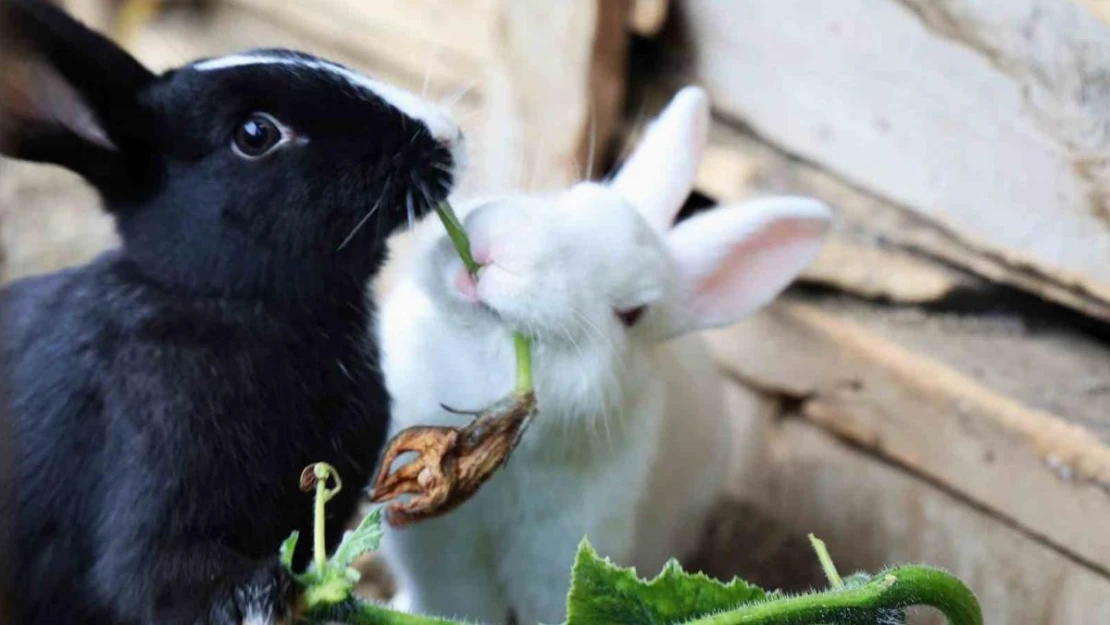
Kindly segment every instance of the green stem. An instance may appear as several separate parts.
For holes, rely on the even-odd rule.
[[[442,202],[436,206],[436,212],[444,226],[459,256],[467,270],[473,276],[482,268],[473,258],[469,239],[462,225],[448,202]],[[533,391],[531,352],[530,340],[518,332],[514,332],[513,336],[516,359],[515,391],[519,394],[525,394]]]
[[[327,564],[325,520],[326,503],[342,489],[342,483],[336,470],[330,465],[324,462],[319,462],[313,465],[313,473],[316,479],[315,486],[314,511],[314,540],[313,547],[314,563],[317,571],[322,571]],[[335,481],[335,487],[329,491],[327,487],[329,477]]]
[[[513,335],[516,359],[516,365],[515,388],[517,393],[523,395],[533,391],[532,368],[531,345],[529,339],[518,332],[514,332]]]
[[[742,606],[736,609],[687,622],[685,625],[799,625],[815,623],[870,624],[874,622],[876,611],[882,609],[897,609],[920,605],[936,608],[944,614],[950,625],[983,625],[983,619],[980,607],[971,591],[956,578],[942,571],[924,566],[909,565],[892,569],[875,576],[871,582],[856,588],[833,590]]]
[[[468,237],[461,223],[448,202],[442,202],[435,207],[437,213],[468,272],[472,275],[476,274],[481,267],[473,258]]]
[[[397,611],[380,604],[355,598],[340,604],[323,607],[310,611],[303,620],[309,624],[340,623],[347,625],[461,625],[461,621],[456,621]]]
[[[325,516],[326,490],[326,481],[318,479],[315,486],[314,542],[313,551],[316,570],[323,570],[326,565]]]
[[[840,589],[844,587],[844,583],[836,568],[828,551],[826,544],[811,533],[808,537],[815,552],[826,577],[832,589]]]

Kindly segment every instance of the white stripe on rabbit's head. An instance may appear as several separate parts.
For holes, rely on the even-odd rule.
[[[301,53],[283,50],[259,50],[251,52],[198,61],[188,66],[197,71],[208,72],[263,65],[285,67],[294,72],[299,71],[319,72],[333,77],[370,96],[379,98],[411,118],[423,122],[433,138],[447,145],[453,145],[464,140],[461,131],[445,109],[410,92],[390,84],[382,82],[336,63]]]

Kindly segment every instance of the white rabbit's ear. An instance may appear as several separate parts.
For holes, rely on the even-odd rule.
[[[612,186],[624,198],[636,206],[646,220],[660,233],[669,229],[692,188],[706,142],[710,113],[708,96],[701,87],[688,86],[678,92],[657,119],[648,126],[638,146],[613,179]]]
[[[829,207],[816,200],[798,197],[777,197],[746,202],[714,209],[682,222],[667,235],[666,242],[678,266],[678,300],[673,302],[669,311],[670,337],[690,331],[728,325],[768,303],[782,291],[816,259],[832,222],[832,213]]]

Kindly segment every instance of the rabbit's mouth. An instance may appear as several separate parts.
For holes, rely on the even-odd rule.
[[[507,324],[507,321],[503,315],[496,309],[489,304],[483,301],[479,301],[475,304],[482,313],[491,317],[499,323],[503,324]]]

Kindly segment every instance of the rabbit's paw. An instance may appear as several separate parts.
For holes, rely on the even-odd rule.
[[[292,605],[294,597],[295,585],[291,575],[276,559],[268,561],[229,588],[212,607],[209,625],[283,625],[292,621]]]

